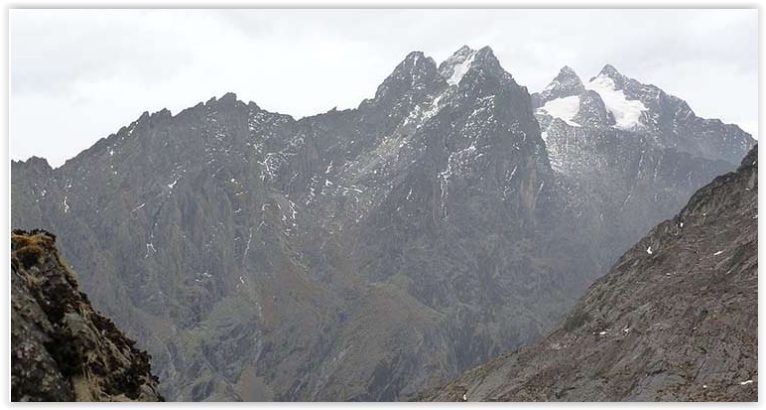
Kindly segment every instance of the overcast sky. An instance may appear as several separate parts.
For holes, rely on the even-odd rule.
[[[465,43],[475,49],[489,44],[505,69],[532,92],[542,90],[564,64],[573,67],[584,80],[596,75],[603,65],[610,62],[623,74],[657,86],[687,101],[698,115],[736,124],[756,135],[758,111],[758,10],[390,10],[156,10],[146,11],[130,10],[10,10],[11,111],[10,116],[11,158],[25,159],[33,155],[46,157],[54,167],[139,117],[142,112],[169,108],[173,113],[233,90],[242,101],[253,101],[265,109],[302,117],[335,108],[351,108],[373,95],[377,87],[409,51],[420,50],[440,62]]]

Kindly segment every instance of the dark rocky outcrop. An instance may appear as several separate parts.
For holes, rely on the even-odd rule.
[[[79,292],[76,277],[63,263],[55,246],[55,236],[44,231],[14,231],[11,237],[11,395],[12,401],[163,401],[158,391],[158,379],[151,374],[149,354],[135,348],[135,342],[125,337],[112,321],[94,310],[85,294]]]
[[[623,256],[608,274],[594,283],[561,324],[539,343],[518,350],[468,372],[453,382],[425,393],[421,400],[451,401],[480,400],[528,401],[758,401],[757,306],[758,301],[757,230],[757,145],[745,158],[737,171],[719,177],[696,193],[677,216],[658,225]]]

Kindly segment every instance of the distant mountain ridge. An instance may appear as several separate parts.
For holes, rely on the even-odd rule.
[[[649,135],[659,147],[675,149],[699,157],[722,160],[732,163],[739,161],[755,143],[752,137],[735,125],[723,123],[719,120],[710,120],[697,117],[687,103],[681,99],[666,93],[658,87],[641,83],[618,72],[616,68],[608,64],[597,75],[584,84],[571,67],[565,66],[543,92],[532,95],[538,116],[551,116],[540,122],[544,130],[555,118],[575,127],[612,128]]]
[[[609,126],[572,126],[537,110],[539,100],[505,71],[489,47],[476,50],[464,47],[439,65],[421,52],[411,52],[357,109],[331,111],[299,120],[240,101],[231,92],[173,115],[166,110],[143,116],[54,170],[40,159],[12,163],[12,226],[39,227],[58,232],[60,245],[81,274],[84,287],[95,303],[151,353],[166,397],[171,400],[395,400],[406,398],[516,347],[538,341],[575,302],[584,289],[651,226],[676,212],[694,191],[717,175],[736,168],[736,163],[715,157],[683,138],[686,151],[660,143],[672,136],[628,131]],[[724,143],[733,151],[743,148],[727,136]],[[713,128],[703,138],[723,139]],[[683,128],[697,122],[677,122]]]

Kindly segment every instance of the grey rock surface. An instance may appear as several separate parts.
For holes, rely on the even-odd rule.
[[[520,349],[472,370],[452,382],[423,394],[421,400],[446,401],[498,400],[503,401],[758,401],[757,315],[758,287],[757,244],[757,150],[756,146],[745,158],[737,171],[720,176],[698,191],[678,215],[659,224],[623,256],[608,274],[594,283],[560,325],[540,342]]]

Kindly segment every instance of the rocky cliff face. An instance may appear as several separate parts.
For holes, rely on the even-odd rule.
[[[540,342],[504,356],[471,371],[447,385],[427,392],[420,399],[446,401],[486,400],[531,401],[757,401],[757,299],[758,278],[757,267],[757,146],[745,158],[737,171],[719,177],[696,193],[678,215],[656,226],[620,259],[611,271],[592,286],[560,325]]]
[[[532,96],[500,64],[490,49],[462,48],[440,65],[420,52],[410,53],[357,109],[329,112],[297,120],[224,95],[173,115],[165,110],[138,119],[55,170],[39,159],[12,163],[12,222],[14,227],[42,227],[60,233],[60,244],[79,271],[100,273],[82,276],[83,285],[95,302],[152,353],[166,397],[176,400],[391,400],[410,398],[426,387],[455,376],[506,351],[538,340],[575,302],[581,292],[651,225],[673,214],[699,185],[737,165],[659,147],[650,139],[595,138],[584,145],[567,132],[558,137],[572,150],[552,150],[553,130],[535,113]],[[590,174],[582,164],[594,156],[607,165]],[[612,152],[626,152],[625,157],[607,159]]]
[[[110,320],[93,309],[86,295],[78,291],[77,280],[61,259],[55,246],[55,236],[42,231],[15,231],[11,236],[11,395],[13,401],[163,401],[158,391],[158,379],[151,374],[149,354],[135,348],[135,342],[127,338]]]

